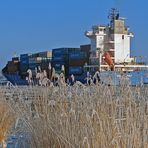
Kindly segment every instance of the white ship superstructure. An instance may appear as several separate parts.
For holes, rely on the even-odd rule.
[[[119,15],[119,13],[116,9],[112,8],[110,14],[109,13],[110,24],[106,25],[97,25],[92,27],[92,31],[88,31],[84,34],[91,40],[91,46],[90,63],[86,67],[96,68],[98,67],[100,71],[110,69],[111,64],[110,66],[108,63],[109,62],[113,62],[112,66],[114,70],[119,70],[132,71],[136,66],[135,59],[131,57],[131,46],[130,41],[131,43],[131,38],[134,36],[132,32],[129,31],[129,26],[128,28],[125,24],[125,18],[121,18]],[[108,53],[108,62],[105,60],[104,54],[107,53]],[[137,67],[148,67],[145,65],[137,65]]]
[[[94,65],[99,64],[100,66],[101,62],[102,52],[103,52],[105,45],[104,47],[106,32],[106,26],[96,26],[98,25],[92,27],[93,31],[90,31],[86,32],[86,36],[90,38],[91,42],[91,50],[90,59],[90,63]]]

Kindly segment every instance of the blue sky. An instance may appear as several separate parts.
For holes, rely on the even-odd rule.
[[[24,53],[48,50],[58,47],[79,47],[80,44],[88,44],[89,40],[84,36],[84,32],[91,29],[92,25],[99,24],[106,24],[110,21],[107,18],[109,9],[115,7],[119,9],[121,15],[127,18],[126,22],[128,26],[130,26],[131,31],[134,32],[135,36],[132,40],[132,55],[143,55],[148,57],[148,1],[146,0],[0,0],[0,69],[6,64],[7,60],[11,59],[15,52],[19,55],[22,53]]]

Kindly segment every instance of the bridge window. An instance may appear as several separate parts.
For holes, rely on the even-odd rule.
[[[124,35],[122,35],[122,39],[124,39]]]

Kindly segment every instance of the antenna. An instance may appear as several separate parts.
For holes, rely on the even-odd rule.
[[[119,18],[119,11],[115,8],[111,8],[111,11],[110,9],[108,17],[111,21],[112,23],[114,20],[118,20]]]

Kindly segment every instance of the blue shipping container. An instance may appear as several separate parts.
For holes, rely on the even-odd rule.
[[[20,57],[20,60],[25,60],[29,59],[29,57]]]
[[[27,71],[29,68],[29,66],[25,65],[20,65],[20,71],[23,72],[27,72]]]
[[[20,57],[23,58],[30,56],[27,54],[21,54]]]
[[[25,60],[21,61],[20,60],[20,64],[25,65],[25,64],[29,64],[29,61]]]
[[[30,63],[29,66],[30,69],[34,69],[39,66],[41,65],[38,63]]]
[[[20,63],[22,63],[26,64],[27,63],[28,65],[29,61],[29,57],[20,57]]]
[[[64,61],[65,60],[64,57],[60,56],[58,57],[53,57],[53,61]]]
[[[22,63],[21,61],[20,66],[21,67],[28,67],[29,66],[28,62],[26,65],[26,63]]]
[[[73,52],[69,54],[69,60],[81,60],[86,59],[86,54],[83,52]]]
[[[68,48],[58,48],[56,49],[52,49],[52,56],[54,56],[56,54],[68,54]]]
[[[58,48],[56,49],[52,49],[52,56],[56,55],[57,54],[65,55],[69,53],[69,52],[73,52],[80,51],[80,48]]]
[[[64,65],[66,64],[64,63],[53,63],[52,66],[53,67],[56,69],[61,69],[63,64]]]
[[[69,69],[69,74],[82,74],[83,70],[83,67],[79,66],[70,66]]]
[[[21,54],[20,56],[20,60],[25,60],[29,59],[30,54]]]

